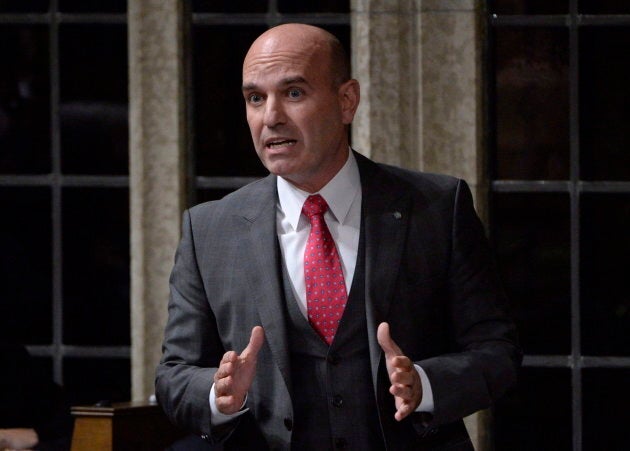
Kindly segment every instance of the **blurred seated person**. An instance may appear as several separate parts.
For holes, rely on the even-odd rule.
[[[50,451],[69,450],[73,425],[69,406],[63,395],[62,389],[51,380],[49,376],[39,371],[24,346],[0,341],[0,360],[3,364],[3,370],[0,375],[0,450],[21,450],[36,449],[42,451]]]

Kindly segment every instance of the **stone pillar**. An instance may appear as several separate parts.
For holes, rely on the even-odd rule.
[[[128,12],[129,48],[130,144],[131,291],[131,336],[132,394],[133,400],[145,400],[153,393],[155,368],[160,358],[163,329],[167,315],[168,279],[173,260],[173,254],[180,237],[181,213],[184,205],[185,183],[185,105],[182,0],[129,0]]]
[[[353,75],[361,84],[361,101],[352,128],[352,146],[377,161],[412,168],[421,168],[419,162],[422,132],[422,93],[421,66],[418,62],[421,56],[420,35],[421,28],[416,24],[419,16],[415,11],[413,1],[409,0],[351,0],[352,63]]]
[[[476,200],[476,207],[483,219],[486,215],[487,193],[485,155],[483,137],[483,89],[482,72],[483,12],[480,6],[480,0],[425,0],[421,2],[423,97],[423,118],[424,130],[421,149],[421,169],[434,172],[445,172],[464,179],[469,183]]]
[[[353,147],[376,160],[417,170],[450,174],[464,179],[470,184],[480,216],[485,217],[487,200],[483,135],[482,82],[482,0],[352,0],[352,64],[354,77],[361,83],[362,98],[352,129]],[[489,413],[483,412],[464,419],[477,450],[490,449],[488,434]]]
[[[481,75],[482,21],[481,0],[352,0],[352,63],[354,75],[361,83],[362,100],[353,125],[353,146],[375,160],[424,171],[447,173],[466,179],[471,186],[481,213],[485,213],[484,165],[482,135],[482,82]]]

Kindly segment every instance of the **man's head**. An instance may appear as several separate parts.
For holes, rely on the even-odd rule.
[[[266,31],[250,47],[243,64],[243,93],[246,104],[247,118],[257,154],[269,172],[282,176],[300,188],[310,192],[318,191],[333,177],[346,161],[348,153],[348,126],[351,122],[359,102],[359,86],[357,81],[350,79],[348,63],[342,46],[334,36],[322,29],[313,26],[300,24],[284,24]]]

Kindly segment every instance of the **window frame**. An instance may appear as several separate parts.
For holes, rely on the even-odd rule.
[[[569,72],[568,76],[569,92],[569,180],[520,180],[494,179],[492,163],[493,158],[488,158],[489,170],[489,200],[496,193],[568,193],[570,206],[570,291],[571,351],[569,355],[524,355],[523,366],[527,368],[567,368],[571,371],[572,417],[572,437],[573,451],[583,450],[583,369],[630,369],[630,357],[616,356],[589,356],[582,353],[582,337],[580,288],[581,198],[583,194],[597,193],[612,194],[630,194],[630,182],[609,180],[597,181],[582,180],[580,176],[580,148],[579,47],[580,31],[586,27],[630,27],[630,14],[579,14],[578,0],[569,0],[569,11],[565,14],[497,14],[492,12],[494,2],[490,1],[486,13],[486,27],[488,31],[485,46],[487,58],[486,97],[486,114],[488,155],[496,154],[496,114],[495,107],[497,98],[494,75],[495,65],[492,54],[495,43],[495,30],[519,27],[553,27],[568,30],[569,38]],[[494,236],[496,229],[493,219],[493,206],[490,200],[490,236]]]
[[[60,26],[67,24],[98,25],[127,25],[127,13],[67,13],[59,11],[58,0],[51,0],[48,11],[39,13],[0,13],[0,25],[44,25],[48,27],[49,53],[50,113],[50,141],[51,171],[46,174],[19,174],[4,173],[0,174],[0,187],[26,188],[31,187],[48,187],[51,193],[51,244],[52,278],[51,283],[52,305],[51,319],[52,323],[52,340],[50,344],[34,345],[25,344],[29,353],[35,357],[46,357],[52,359],[53,379],[57,384],[64,385],[64,358],[131,359],[131,345],[117,346],[68,345],[63,342],[64,323],[63,298],[63,234],[62,229],[63,189],[68,187],[81,188],[98,188],[129,189],[129,175],[73,175],[63,174],[61,164],[62,152],[61,147],[60,100],[60,67],[59,48]]]

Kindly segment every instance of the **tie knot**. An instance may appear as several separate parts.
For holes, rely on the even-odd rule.
[[[310,218],[317,215],[322,215],[328,210],[328,206],[326,202],[321,195],[317,194],[308,197],[304,203],[302,211],[306,216]]]

